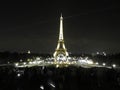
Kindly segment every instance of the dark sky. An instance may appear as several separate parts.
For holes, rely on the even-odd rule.
[[[39,0],[39,2],[32,1],[26,2],[19,1],[17,0],[17,2],[11,2],[13,1],[7,2],[6,1],[0,3],[0,52],[5,51],[9,51],[13,52],[15,51],[22,52],[26,52],[27,50],[31,50],[32,52],[47,53],[53,53],[57,45],[59,30],[59,19],[61,12],[62,12],[64,20],[64,32],[65,44],[68,51],[68,52],[77,53],[85,52],[86,53],[94,53],[97,51],[111,53],[120,52],[120,3],[114,0],[79,0],[79,2],[71,1],[67,0],[61,1],[56,0],[56,2],[51,0],[45,1],[47,0]]]

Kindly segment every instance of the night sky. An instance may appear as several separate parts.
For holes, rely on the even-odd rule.
[[[101,52],[106,51],[104,52],[111,53],[120,52],[120,3],[114,0],[79,0],[79,2],[71,1],[67,0],[66,2],[64,1],[60,1],[56,0],[56,3],[55,1],[47,0],[49,1],[43,0],[39,0],[39,2],[35,2],[34,0],[33,1],[25,2],[19,1],[15,2],[9,1],[11,2],[1,2],[0,5],[0,52],[4,51],[19,52],[27,52],[27,50],[31,50],[31,52],[44,53],[53,53],[57,45],[59,30],[59,19],[61,12],[62,12],[64,20],[64,34],[65,44],[68,51],[68,52],[75,53],[94,53],[98,51]]]

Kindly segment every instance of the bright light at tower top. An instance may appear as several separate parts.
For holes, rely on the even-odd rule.
[[[63,18],[61,13],[60,22],[60,29],[59,36],[59,40],[63,40]]]

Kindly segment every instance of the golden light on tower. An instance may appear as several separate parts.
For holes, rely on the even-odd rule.
[[[63,33],[63,18],[61,13],[60,22],[60,26],[59,33],[59,37],[57,47],[53,55],[54,57],[54,62],[57,63],[61,62],[66,63],[68,62],[68,57],[69,55],[66,48],[65,47]]]

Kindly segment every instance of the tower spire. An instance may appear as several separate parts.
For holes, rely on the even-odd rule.
[[[61,16],[62,18],[62,14],[61,12]]]
[[[59,40],[63,40],[63,19],[62,14],[61,12],[60,23],[60,27],[59,36]]]

